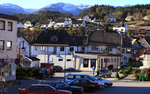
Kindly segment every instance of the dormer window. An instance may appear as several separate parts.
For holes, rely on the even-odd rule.
[[[51,41],[58,41],[58,38],[56,36],[52,36],[51,39]]]

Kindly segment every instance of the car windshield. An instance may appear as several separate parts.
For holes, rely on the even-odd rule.
[[[97,80],[104,80],[98,76],[92,76]]]
[[[106,70],[100,70],[100,72],[106,72]]]

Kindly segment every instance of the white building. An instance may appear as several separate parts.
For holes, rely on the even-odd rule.
[[[120,22],[122,23],[114,23],[113,28],[113,30],[117,31],[117,32],[122,34],[126,33],[126,32],[128,29],[128,25],[124,23]]]
[[[0,81],[3,80],[3,81],[16,80],[16,67],[15,60],[17,56],[16,43],[17,45],[17,22],[19,19],[18,17],[2,14],[0,14]]]
[[[28,21],[24,23],[24,28],[31,27],[33,26],[30,21]]]
[[[115,23],[116,21],[116,15],[107,15],[107,23]]]

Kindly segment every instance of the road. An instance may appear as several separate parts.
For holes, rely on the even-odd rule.
[[[114,80],[115,74],[117,72],[113,72],[112,75],[112,77],[110,78],[106,78],[106,80],[111,80],[113,82],[113,86],[110,88],[105,88],[101,90],[96,90],[92,93],[85,92],[84,94],[101,94],[99,93],[104,94],[150,94],[150,81],[143,81],[145,82],[139,81],[131,81],[131,77],[132,79],[131,75],[130,75],[125,78],[121,80]],[[11,88],[10,87],[8,93],[5,94],[18,94],[18,88],[21,87],[21,88],[28,87],[29,85],[38,83],[38,81],[42,81],[40,80],[21,80],[21,84],[19,85],[17,80],[15,83],[14,82]],[[64,74],[63,72],[60,72],[56,73],[54,78],[51,79],[51,80],[63,80]],[[67,72],[66,74],[70,73],[81,74],[87,74],[92,75],[92,72]],[[50,80],[50,79],[51,78],[44,78],[43,80]]]

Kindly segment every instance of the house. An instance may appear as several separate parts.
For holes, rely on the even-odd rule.
[[[75,51],[74,56],[75,54],[75,62],[76,60],[75,69],[77,70],[88,71],[92,71],[92,66],[95,65],[97,71],[98,70],[103,68],[116,69],[120,68],[121,52],[120,47],[121,49],[121,35],[115,31],[107,30],[105,28],[101,27],[98,27],[100,28],[94,31],[90,34],[88,35],[86,41],[84,37],[83,40],[85,44],[84,45],[84,49],[83,47],[79,45],[80,49],[78,47],[78,51]]]
[[[22,59],[23,61],[24,62],[20,64],[24,67],[32,67],[39,68],[39,64],[40,66],[39,61],[41,60],[35,57],[25,57]]]
[[[62,30],[46,30],[46,31],[41,33],[33,42],[32,40],[31,50],[32,48],[31,52],[31,56],[34,57],[38,58],[40,59],[40,63],[39,64],[41,65],[43,63],[47,63],[51,64],[51,63],[55,65],[58,65],[64,68],[74,68],[74,51],[77,51],[77,45],[78,45],[76,41],[66,32],[68,31]],[[38,66],[40,67],[42,66]]]
[[[121,34],[125,34],[128,29],[128,25],[124,23],[120,22],[121,23],[114,23],[113,27],[113,31],[114,30]]]
[[[24,23],[24,28],[31,27],[33,26],[30,21],[28,21]]]
[[[130,20],[134,17],[132,16],[128,16],[124,19],[127,21],[132,21]]]
[[[21,29],[22,28],[23,30],[24,26],[22,23],[18,23],[17,26],[17,28]]]
[[[51,20],[47,20],[49,21],[44,21],[41,23],[41,27],[44,28],[50,28],[54,27],[55,23],[55,21]]]
[[[146,51],[143,53],[144,54],[139,57],[144,59],[142,61],[143,65],[143,66],[148,67],[150,67],[150,49]]]
[[[16,67],[15,60],[17,56],[16,43],[17,45],[16,39],[17,41],[17,22],[19,19],[18,17],[2,14],[0,12],[0,81],[5,81],[16,80]]]
[[[150,15],[147,15],[143,17],[143,20],[149,20],[150,19]]]
[[[55,21],[55,23],[54,27],[71,27],[72,25],[72,20],[70,19],[64,19],[66,20],[61,20]]]
[[[150,26],[139,26],[137,31],[136,34],[141,35],[150,36]]]
[[[116,15],[112,15],[114,14],[110,15],[108,14],[107,13],[106,18],[107,23],[115,23],[116,21]]]
[[[94,24],[101,25],[102,22],[103,24],[103,19],[97,19],[93,22],[96,23]]]
[[[84,20],[87,22],[94,22],[95,20],[95,18],[91,16],[87,15],[88,16],[83,17],[83,21]]]
[[[81,20],[77,20],[72,23],[73,25],[73,27],[77,27],[81,26],[85,28],[86,26],[86,22],[83,20],[79,21]]]
[[[123,38],[122,41],[123,41],[122,43],[122,47],[121,51],[122,49],[121,54],[121,66],[126,66],[127,64],[127,60],[132,57],[132,47],[131,49],[132,38],[131,38],[125,37],[127,38]]]

